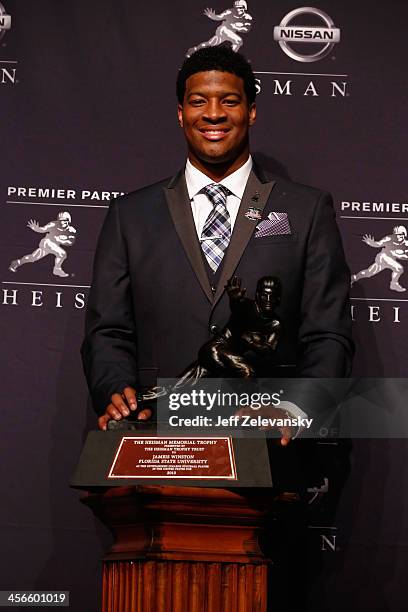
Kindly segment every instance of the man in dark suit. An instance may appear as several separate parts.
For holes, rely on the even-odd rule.
[[[271,175],[254,164],[249,152],[249,129],[256,121],[255,80],[250,64],[240,55],[222,46],[199,50],[184,62],[177,79],[178,119],[187,141],[188,157],[185,167],[176,176],[129,194],[112,202],[101,232],[95,256],[94,275],[88,303],[85,338],[82,349],[84,367],[100,428],[105,430],[110,419],[120,420],[137,409],[135,389],[155,383],[157,377],[177,377],[197,356],[198,349],[225,325],[231,312],[225,286],[231,277],[239,277],[248,297],[254,298],[258,279],[264,276],[278,276],[283,286],[278,315],[283,324],[277,348],[263,366],[262,376],[339,377],[349,375],[353,350],[348,292],[350,279],[329,194]],[[280,521],[271,521],[281,529],[270,538],[277,548],[276,562],[273,567],[274,606],[280,596],[285,606],[289,597],[303,606],[307,578],[305,513],[303,503],[286,505]],[[275,493],[280,500],[286,492],[304,492],[305,487],[298,453],[302,440],[288,444],[292,432],[283,432],[280,445],[270,445]],[[288,403],[285,408],[295,416],[303,406]],[[150,418],[150,410],[138,410],[138,419]],[[290,580],[296,578],[295,593]]]
[[[250,64],[240,55],[223,46],[200,50],[185,61],[177,79],[178,119],[186,138],[188,153],[187,165],[174,177],[126,195],[112,202],[98,242],[86,321],[86,335],[82,349],[84,367],[94,406],[99,416],[99,428],[106,429],[109,420],[122,418],[137,409],[135,391],[140,386],[155,384],[157,377],[176,377],[195,359],[200,346],[225,325],[229,315],[229,304],[224,285],[234,275],[240,277],[248,295],[253,298],[258,278],[272,274],[282,280],[282,298],[278,313],[284,324],[278,348],[264,366],[263,376],[334,377],[349,375],[352,357],[351,322],[348,301],[349,278],[330,194],[269,174],[254,164],[249,152],[249,129],[256,121],[255,80]],[[142,410],[138,418],[150,418],[149,410]]]

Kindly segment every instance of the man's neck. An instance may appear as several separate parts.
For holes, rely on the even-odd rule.
[[[249,151],[246,156],[242,156],[233,162],[227,162],[224,164],[210,164],[189,155],[188,158],[192,165],[215,182],[220,182],[228,176],[235,172],[247,162],[249,157]]]

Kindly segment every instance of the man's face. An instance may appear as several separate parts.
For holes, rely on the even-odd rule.
[[[248,128],[253,125],[256,119],[256,109],[255,104],[248,105],[243,80],[239,77],[231,73],[218,71],[203,71],[190,76],[187,80],[183,104],[178,106],[178,120],[184,132],[188,147],[190,160],[213,164],[232,163],[241,157],[244,163],[249,155]]]

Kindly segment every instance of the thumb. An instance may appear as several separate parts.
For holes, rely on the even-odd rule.
[[[106,431],[107,429],[107,423],[108,423],[110,419],[109,415],[103,414],[98,420],[98,426],[100,430],[102,430]]]

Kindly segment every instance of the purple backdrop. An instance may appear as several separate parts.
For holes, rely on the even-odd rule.
[[[110,537],[78,501],[78,494],[67,486],[87,430],[95,426],[80,365],[79,351],[94,248],[110,197],[173,174],[183,163],[186,148],[176,121],[175,78],[187,48],[211,38],[217,25],[202,14],[208,4],[183,0],[137,3],[127,0],[58,1],[42,0],[32,3],[4,0],[0,5],[0,50],[1,160],[0,209],[2,236],[0,250],[2,390],[1,460],[3,501],[0,512],[2,551],[1,589],[58,588],[71,590],[72,610],[96,610],[100,576],[98,560]],[[407,356],[408,296],[390,285],[392,271],[402,272],[398,281],[402,288],[408,285],[404,262],[381,245],[370,246],[362,238],[371,234],[377,242],[393,233],[394,226],[408,227],[408,208],[404,173],[406,160],[405,123],[408,84],[405,77],[407,5],[403,0],[377,4],[363,0],[354,5],[336,0],[314,4],[325,16],[304,11],[290,19],[286,31],[332,24],[341,37],[325,50],[323,42],[278,44],[273,31],[291,11],[304,5],[294,2],[255,0],[247,2],[253,25],[242,37],[242,50],[251,61],[259,79],[258,120],[252,135],[252,148],[259,160],[268,168],[332,192],[349,264],[353,273],[369,268],[381,274],[359,280],[353,287],[352,299],[357,349],[356,376],[405,377]],[[351,448],[333,444],[322,445],[322,453],[337,453],[335,462],[328,463],[329,491],[311,494],[310,552],[317,569],[312,591],[316,610],[406,610],[408,600],[403,580],[407,560],[407,499],[406,441],[355,441]],[[62,212],[68,212],[76,232],[74,245],[65,248],[64,277],[53,274],[52,245],[48,255],[10,272],[11,261],[37,251],[42,236],[26,226],[31,219],[44,226]],[[219,13],[233,4],[215,0],[212,7]],[[314,61],[298,61],[321,51],[323,57]]]

